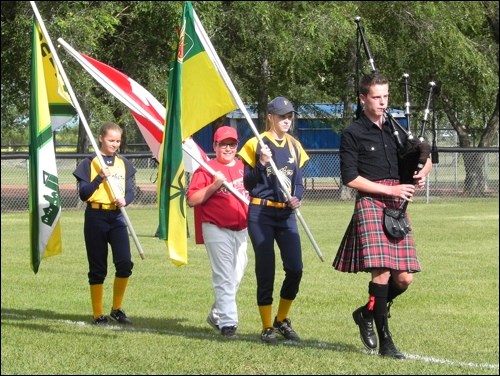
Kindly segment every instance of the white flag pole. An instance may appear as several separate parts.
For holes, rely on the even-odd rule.
[[[217,54],[196,13],[193,8],[193,12],[196,28],[199,33],[200,39],[205,49],[220,73],[237,104],[239,108],[243,113],[251,128],[254,134],[257,138],[261,147],[263,147],[264,143],[247,110],[224,67]],[[300,212],[298,209],[294,209],[296,214],[311,242],[317,254],[321,261],[324,261],[321,251]],[[274,160],[271,158],[270,163],[271,167],[288,199],[290,201],[291,195],[281,177]]]
[[[216,172],[216,171],[201,159],[198,159],[194,152],[187,146],[183,143],[183,151],[187,153],[190,156],[210,173],[215,176]],[[242,195],[241,194],[234,186],[226,181],[224,181],[223,184],[225,187],[239,199],[244,203],[248,205],[249,201]]]
[[[34,1],[29,1],[32,7],[39,24],[46,39],[55,62],[71,98],[73,106],[75,106],[83,125],[94,149],[102,169],[106,167],[106,165],[101,154],[88,124],[70,84],[54,47],[48,35],[48,33]],[[124,207],[120,207],[121,212],[125,219],[141,258],[144,259],[144,253],[126,211]],[[107,178],[107,180],[115,198],[121,198],[116,193],[121,191],[117,189],[115,180]]]

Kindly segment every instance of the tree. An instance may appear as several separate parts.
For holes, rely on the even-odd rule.
[[[412,113],[413,119],[421,119],[430,80],[438,84],[432,107],[438,119],[442,119],[457,132],[460,146],[492,146],[498,136],[498,3],[492,1],[420,2],[377,1],[371,2],[262,1],[193,1],[193,5],[243,101],[254,105],[259,114],[259,124],[262,130],[267,102],[275,96],[287,96],[297,105],[316,103],[344,103],[347,115],[342,127],[349,123],[352,115],[347,111],[356,100],[355,56],[356,52],[356,25],[353,17],[360,16],[378,69],[395,82],[401,81],[402,73],[410,73]],[[79,1],[52,1],[37,3],[53,42],[60,36],[77,49],[124,72],[149,90],[161,102],[165,102],[169,65],[173,57],[182,2],[130,1],[83,2]],[[2,37],[2,99],[1,106],[2,140],[18,129],[20,134],[26,123],[21,120],[28,115],[29,83],[30,35],[33,16],[29,3],[24,1],[8,1],[1,4]],[[113,119],[124,127],[129,142],[142,138],[126,108],[90,77],[69,55],[60,50],[59,56],[91,127],[96,130],[103,121]],[[484,187],[479,158],[465,160],[467,175],[466,187],[477,193]],[[404,104],[403,89],[393,82],[391,86],[391,106]],[[79,141],[79,151],[86,151],[84,141]],[[86,140],[82,131],[80,140]]]
[[[338,102],[343,96],[345,70],[333,71],[331,63],[342,61],[351,33],[351,22],[345,15],[353,12],[354,6],[351,2],[289,2],[285,1],[267,2],[239,1],[235,2],[223,2],[217,28],[213,28],[213,42],[221,57],[244,101],[255,105],[259,115],[259,126],[263,129],[266,107],[269,100],[277,96],[287,96],[295,105],[324,102]]]
[[[1,3],[2,37],[2,112],[1,116],[2,130],[2,140],[4,135],[4,130],[15,124],[16,117],[27,115],[29,111],[29,96],[31,40],[30,34],[34,15],[29,1],[11,1]],[[38,2],[37,6],[45,24],[53,44],[57,46],[57,38],[62,35],[68,43],[85,45],[91,52],[95,47],[99,39],[113,30],[117,24],[117,18],[113,17],[120,5],[114,2],[104,2],[57,1],[53,2]],[[93,79],[88,75],[82,75],[81,67],[77,67],[69,56],[59,49],[57,52],[66,73],[71,81],[71,85],[85,114],[88,122],[94,130],[98,129],[101,123],[101,119],[113,118],[108,106],[103,106],[99,95],[96,95]],[[81,128],[80,133],[83,137],[79,139],[79,147],[86,136]],[[4,113],[5,107],[17,109]]]
[[[498,2],[479,1],[475,2],[383,2],[363,3],[360,9],[366,16],[370,24],[369,29],[378,34],[376,40],[375,54],[380,56],[381,65],[393,77],[401,77],[401,73],[410,73],[412,80],[422,87],[422,82],[437,81],[437,94],[434,99],[434,110],[445,114],[448,122],[457,133],[460,147],[472,147],[479,138],[478,146],[493,146],[498,136]],[[482,170],[484,159],[483,154],[478,153],[472,158],[464,159],[466,174],[464,190],[472,194],[480,194],[486,185]],[[426,91],[414,89],[412,103],[425,103]],[[422,118],[422,106],[414,105],[416,118]],[[376,27],[384,24],[384,28]]]

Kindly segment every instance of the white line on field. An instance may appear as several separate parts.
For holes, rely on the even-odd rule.
[[[117,330],[131,332],[142,332],[182,336],[200,338],[214,338],[213,334],[197,332],[184,332],[176,330],[169,330],[153,328],[139,327],[119,325],[108,325],[101,325],[99,328],[110,330]],[[499,370],[499,364],[494,364],[454,361],[450,360],[409,354],[405,354],[406,358],[409,359],[431,363],[443,364],[453,366],[465,367],[483,369]],[[42,317],[5,313],[2,312],[1,317],[6,319],[10,318],[17,319],[49,320],[70,325],[96,327],[90,322],[56,319],[49,319]],[[284,345],[303,347],[309,347],[321,349],[329,349],[339,351],[351,351],[353,350],[343,346],[328,343],[301,341],[301,342],[283,341]],[[360,350],[359,353],[376,354],[376,352],[371,352],[367,350]],[[249,336],[240,336],[241,339],[252,340]],[[260,342],[260,339],[256,336],[255,341]]]

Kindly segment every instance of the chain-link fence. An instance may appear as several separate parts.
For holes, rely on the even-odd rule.
[[[418,191],[414,200],[423,200],[427,202],[448,197],[458,198],[481,197],[499,197],[499,150],[495,148],[441,148],[434,160],[434,167],[428,178],[426,188]],[[353,191],[342,185],[340,174],[340,163],[338,150],[307,150],[310,158],[304,169],[304,183],[305,187],[304,202],[308,200],[353,200]],[[28,153],[4,153],[1,157],[1,212],[28,210]],[[136,199],[132,205],[146,205],[157,206],[156,183],[158,165],[150,154],[127,154],[126,156],[137,169],[136,180]],[[84,155],[70,154],[57,154],[56,158],[62,207],[66,209],[80,209],[83,205],[78,196],[75,177],[71,174]]]

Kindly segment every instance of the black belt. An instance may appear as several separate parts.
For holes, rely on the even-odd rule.
[[[251,198],[251,203],[257,205],[273,207],[282,209],[287,207],[287,203],[271,201],[271,200],[256,198]]]

